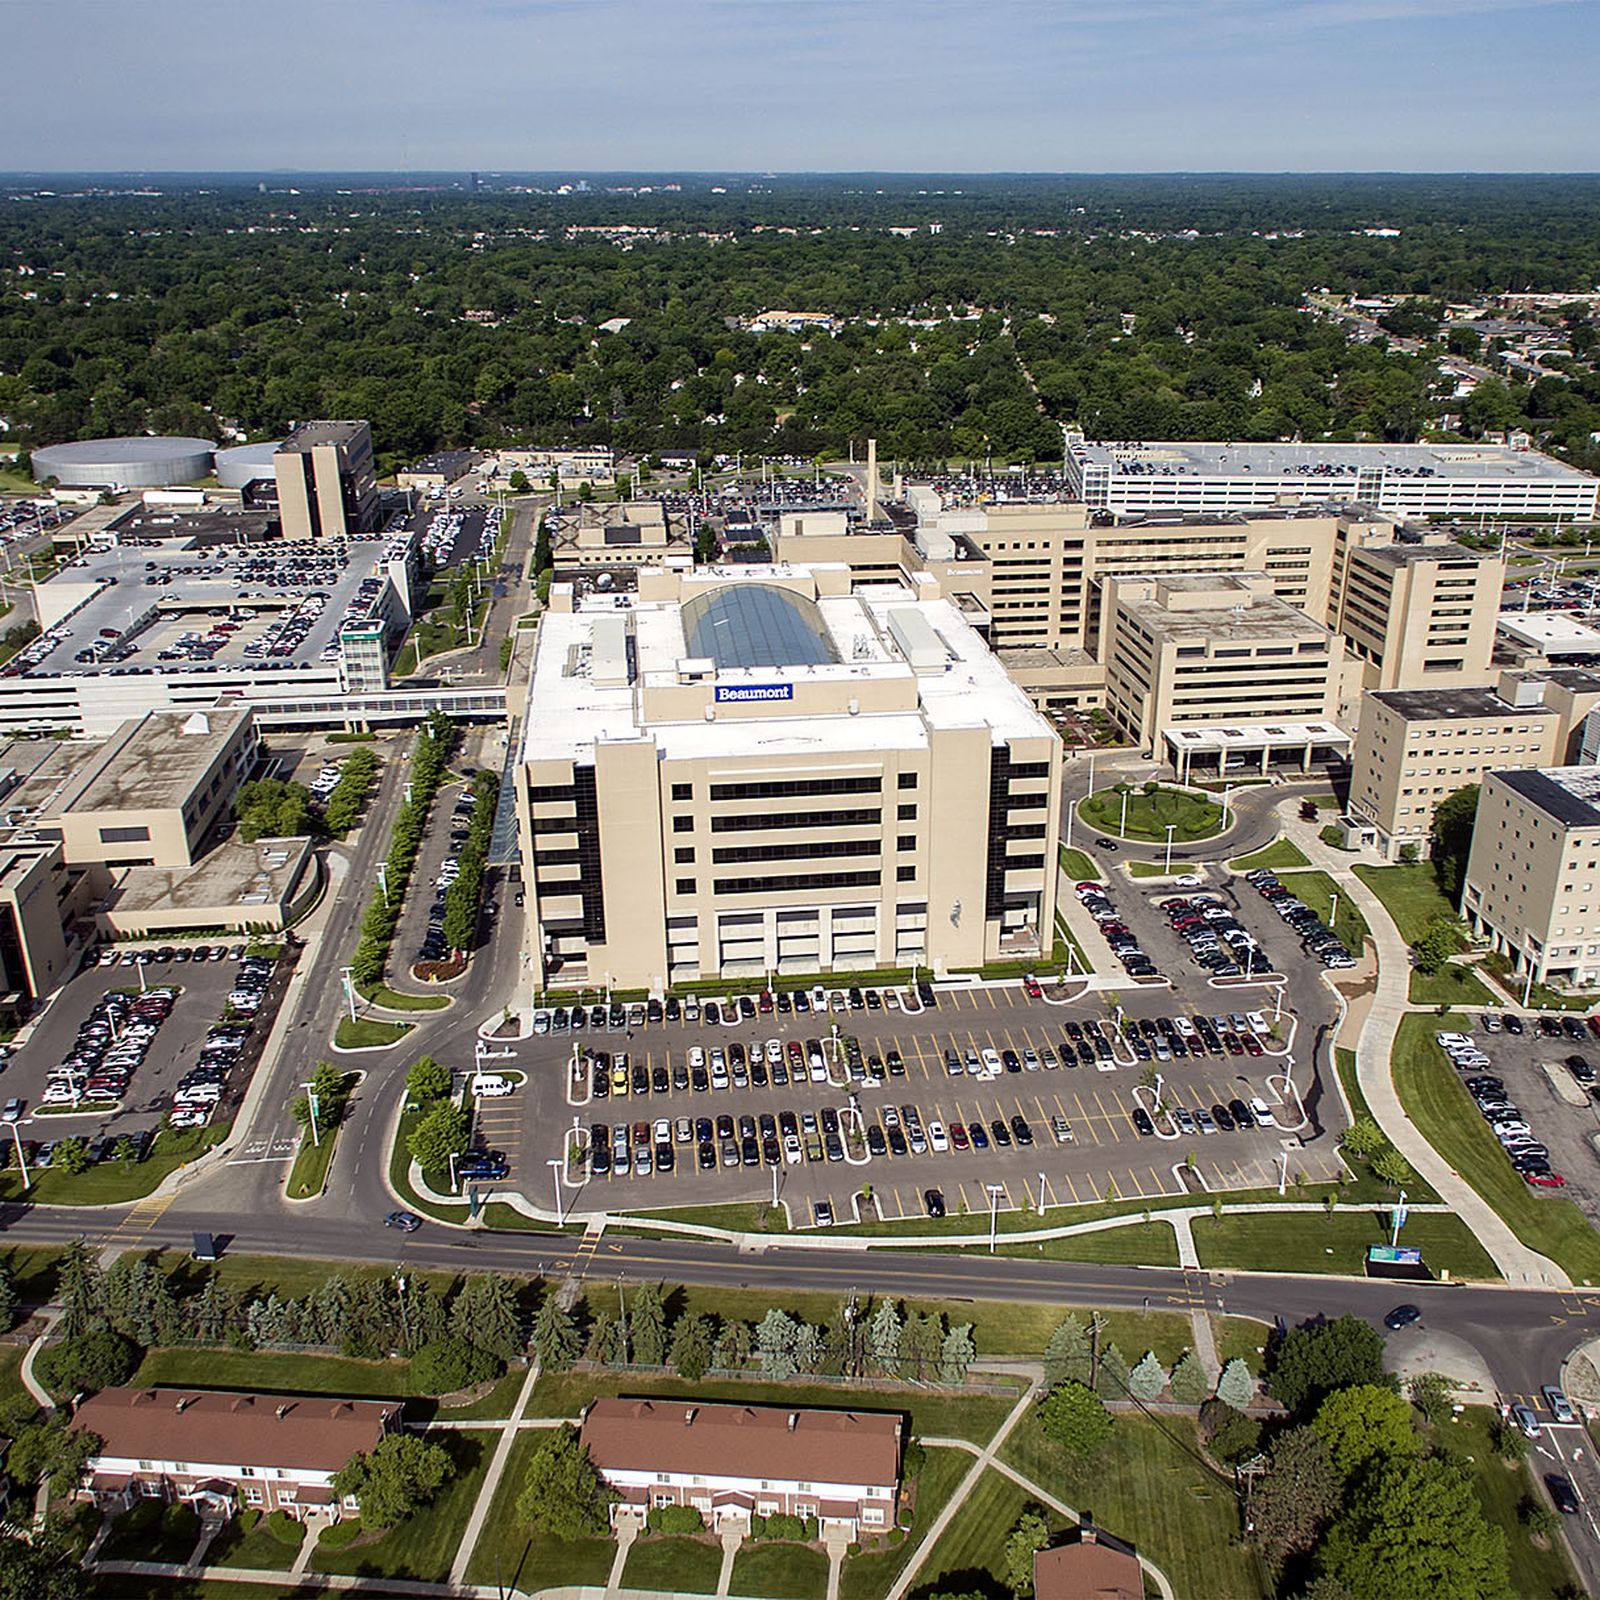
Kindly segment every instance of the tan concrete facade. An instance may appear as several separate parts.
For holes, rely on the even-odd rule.
[[[535,655],[517,800],[528,894],[528,943],[548,983],[663,988],[688,980],[898,967],[972,968],[997,959],[1048,959],[1055,933],[1055,860],[1061,765],[1059,742],[937,586],[867,585],[853,595],[847,567],[776,567],[642,572],[636,607],[625,619],[608,605],[588,610],[558,585]],[[685,654],[697,603],[723,607],[735,588],[791,595],[776,611],[824,642],[813,660],[763,662],[764,639],[742,661]],[[734,615],[706,612],[711,636]]]
[[[686,563],[692,560],[693,549],[687,521],[682,515],[668,516],[661,501],[652,499],[605,505],[574,505],[548,513],[552,554],[557,573],[655,565],[674,558]]]
[[[1542,703],[1535,683],[1530,690],[1510,686],[1511,699],[1487,689],[1371,692],[1364,696],[1352,764],[1349,813],[1378,829],[1378,847],[1392,860],[1409,844],[1421,858],[1430,855],[1430,830],[1437,805],[1461,788],[1481,782],[1490,771],[1547,767],[1558,761],[1565,742],[1563,717]]]
[[[1475,933],[1511,959],[1517,971],[1539,982],[1566,981],[1588,987],[1600,981],[1600,768],[1560,767],[1539,771],[1490,773],[1484,779],[1464,885],[1462,912]]]
[[[1338,709],[1344,670],[1343,640],[1272,593],[1272,581],[1264,574],[1171,574],[1158,578],[1112,578],[1105,583],[1105,649],[1108,710],[1148,752],[1160,749],[1164,731],[1192,724],[1276,718],[1295,723],[1332,721]]]
[[[189,714],[153,713],[126,723],[82,762],[32,821],[60,838],[67,863],[74,865],[185,867],[192,865],[255,762],[260,740],[249,710],[213,710]]]
[[[82,876],[68,871],[59,842],[12,837],[0,843],[0,984],[9,992],[20,992],[35,1000],[51,993],[67,976],[70,922],[82,911]]]
[[[354,532],[367,533],[375,526],[378,501],[375,464],[370,429],[365,421],[306,423],[295,429],[273,455],[283,537],[292,540],[337,539]]]

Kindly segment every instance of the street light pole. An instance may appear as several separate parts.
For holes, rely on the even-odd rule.
[[[556,1218],[558,1227],[564,1226],[564,1219],[561,1189],[561,1170],[564,1164],[564,1158],[547,1158],[547,1165],[551,1168],[554,1182],[556,1205]]]
[[[31,1190],[31,1178],[26,1163],[18,1124],[14,1122],[9,1125],[13,1136],[18,1163],[22,1178],[25,1191]]]
[[[380,862],[377,867],[377,874],[386,909],[389,905],[389,895],[387,885],[387,862]]]
[[[1330,892],[1330,906],[1329,925],[1330,931],[1336,932],[1336,923],[1339,898],[1337,892]]]
[[[1175,823],[1170,823],[1165,826],[1166,835],[1165,868],[1165,874],[1170,875],[1173,843],[1173,837],[1176,825]]]
[[[1120,817],[1119,832],[1124,838],[1127,833],[1127,810],[1131,791],[1124,786],[1122,798]]]
[[[456,1173],[457,1159],[457,1152],[451,1151],[448,1155],[448,1162],[451,1193],[457,1192],[458,1184]]]
[[[353,967],[347,966],[342,969],[342,978],[347,1000],[350,1020],[352,1024],[356,1022],[355,992],[353,984]]]
[[[314,1147],[320,1147],[318,1128],[319,1099],[310,1081],[306,1081],[302,1086],[307,1090],[307,1098],[309,1114],[309,1124]]]
[[[987,1189],[990,1199],[991,1221],[989,1244],[989,1253],[993,1254],[996,1248],[997,1208],[998,1199],[1003,1190],[1003,1185],[995,1184],[988,1184]]]

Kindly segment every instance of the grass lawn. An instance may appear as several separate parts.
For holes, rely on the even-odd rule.
[[[1189,870],[1186,864],[1175,861],[1170,873],[1164,864],[1160,863],[1137,861],[1130,861],[1125,864],[1130,877],[1136,879],[1158,878],[1181,874]]]
[[[411,994],[395,990],[382,983],[357,990],[365,1000],[388,1009],[400,1011],[427,1011],[444,1009],[451,1004],[450,996],[442,994]]]
[[[411,1031],[413,1025],[409,1023],[385,1021],[367,1018],[360,1018],[352,1022],[347,1014],[341,1017],[334,1033],[333,1042],[336,1047],[348,1050],[387,1047],[397,1042]]]
[[[148,1157],[142,1162],[109,1161],[96,1164],[76,1176],[49,1168],[35,1174],[27,1198],[34,1203],[64,1205],[108,1205],[138,1199],[152,1192],[165,1178],[226,1138],[232,1124],[222,1123],[196,1129],[160,1131]],[[25,1194],[19,1171],[9,1168],[0,1173],[0,1199],[19,1199]]]
[[[209,1565],[239,1567],[263,1570],[288,1570],[301,1546],[304,1534],[303,1526],[283,1513],[276,1514],[276,1519],[247,1510],[231,1518],[209,1548],[206,1561]]]
[[[722,1557],[721,1544],[691,1537],[650,1537],[637,1540],[630,1551],[622,1577],[623,1587],[646,1590],[715,1595]]]
[[[405,1398],[412,1394],[408,1362],[359,1360],[336,1356],[176,1346],[153,1349],[146,1354],[133,1380],[139,1386],[166,1385],[191,1386],[256,1392],[322,1394],[354,1397]]]
[[[1454,922],[1457,918],[1457,910],[1439,889],[1433,866],[1428,863],[1377,867],[1358,862],[1352,870],[1383,902],[1406,944],[1414,944],[1432,920],[1442,917]]]
[[[1063,846],[1060,850],[1060,868],[1074,881],[1101,881],[1101,872],[1092,860],[1082,850]]]
[[[1450,1063],[1431,1035],[1449,1023],[1429,1015],[1411,1014],[1402,1019],[1394,1048],[1391,1070],[1396,1091],[1409,1116],[1433,1146],[1487,1200],[1525,1244],[1557,1261],[1580,1286],[1600,1282],[1600,1237],[1574,1202],[1531,1190],[1513,1170]]]
[[[915,1507],[911,1526],[902,1544],[846,1558],[840,1576],[840,1600],[877,1600],[886,1593],[971,1466],[973,1458],[962,1451],[948,1448],[929,1448],[923,1466],[915,1482]]]
[[[502,1580],[509,1588],[529,1592],[549,1587],[605,1585],[615,1554],[615,1543],[609,1538],[589,1538],[572,1541],[557,1540],[534,1534],[517,1519],[516,1503],[528,1471],[529,1462],[543,1439],[538,1431],[524,1431],[513,1441],[504,1472],[467,1568],[467,1582],[488,1585]]]
[[[141,1501],[115,1517],[111,1530],[99,1553],[102,1560],[143,1560],[181,1563],[187,1561],[194,1548],[199,1532],[199,1517],[189,1506],[177,1505],[169,1506],[158,1500]]]
[[[56,1291],[59,1273],[60,1251],[58,1247],[11,1246],[0,1253],[0,1258],[9,1270],[21,1301],[26,1304],[43,1304],[48,1302]]]
[[[89,1574],[84,1577],[83,1594],[91,1600],[310,1600],[327,1592],[319,1587],[294,1587],[245,1581],[236,1582],[168,1577],[142,1577],[130,1575]],[[372,1591],[364,1591],[371,1600],[382,1600]]]
[[[1169,1224],[1134,1222],[1126,1226],[1030,1244],[1019,1244],[997,1247],[996,1254],[1020,1258],[1051,1259],[1112,1264],[1174,1266],[1178,1264],[1177,1238]],[[986,1251],[987,1245],[968,1247],[971,1252]]]
[[[1223,1363],[1235,1358],[1242,1359],[1257,1374],[1262,1370],[1264,1362],[1264,1349],[1272,1331],[1268,1324],[1249,1317],[1237,1316],[1213,1317],[1213,1335],[1219,1357]]]
[[[525,1370],[517,1369],[506,1372],[482,1398],[458,1407],[439,1407],[434,1420],[443,1423],[505,1419],[510,1416],[526,1374]]]
[[[1429,975],[1415,970],[1410,975],[1409,997],[1412,1002],[1431,1005],[1492,1006],[1496,999],[1471,969],[1456,963],[1449,963],[1437,973]]]
[[[1370,1108],[1358,1081],[1355,1051],[1337,1047],[1334,1053],[1336,1068],[1340,1083],[1351,1109],[1352,1118],[1365,1117],[1373,1121]],[[1392,1191],[1371,1173],[1365,1163],[1351,1161],[1353,1168],[1359,1175],[1355,1186],[1348,1186],[1341,1199],[1383,1202],[1391,1196]],[[1408,1197],[1419,1203],[1436,1201],[1439,1197],[1432,1187],[1414,1174],[1412,1182],[1407,1185]]]
[[[807,1385],[802,1377],[786,1383],[764,1383],[754,1380],[703,1380],[699,1382],[618,1372],[575,1372],[540,1375],[526,1413],[529,1417],[575,1417],[590,1398],[620,1394],[770,1404],[792,1403],[798,1393],[820,1408],[855,1408],[910,1414],[912,1434],[963,1438],[979,1444],[988,1442],[1016,1402],[1014,1396],[983,1394],[967,1396],[947,1391],[890,1390],[865,1386]]]
[[[1281,883],[1324,920],[1328,922],[1333,896],[1338,895],[1337,920],[1332,929],[1351,952],[1359,957],[1368,936],[1367,923],[1347,892],[1340,892],[1333,879],[1322,871],[1288,873],[1280,878]]]
[[[393,1269],[364,1263],[302,1258],[226,1254],[217,1264],[197,1264],[183,1251],[148,1252],[148,1258],[173,1280],[174,1291],[181,1294],[198,1293],[208,1278],[216,1277],[227,1287],[247,1297],[274,1292],[284,1298],[301,1297],[317,1289],[334,1273],[349,1278],[390,1276]],[[422,1276],[444,1295],[461,1282],[461,1274],[445,1270],[423,1272]]]
[[[1363,1273],[1366,1246],[1390,1242],[1389,1214],[1379,1211],[1326,1214],[1258,1213],[1195,1218],[1191,1227],[1202,1264],[1208,1268],[1269,1269],[1290,1272]],[[1402,1242],[1421,1247],[1426,1264],[1436,1272],[1449,1271],[1452,1278],[1499,1279],[1493,1261],[1460,1218],[1450,1214],[1412,1212],[1402,1231]]]
[[[430,1432],[430,1441],[443,1444],[452,1457],[455,1471],[431,1504],[368,1544],[357,1544],[334,1550],[318,1548],[311,1557],[311,1567],[319,1571],[442,1582],[446,1578],[489,1463],[493,1441],[478,1434]]]
[[[1251,854],[1232,860],[1228,863],[1230,870],[1241,873],[1257,870],[1278,870],[1308,867],[1311,863],[1302,850],[1290,840],[1280,838],[1264,848]]]
[[[804,1545],[763,1541],[743,1544],[733,1563],[730,1588],[733,1594],[762,1597],[766,1600],[821,1600],[827,1589],[828,1561],[820,1551]]]
[[[313,1141],[306,1131],[302,1130],[299,1147],[288,1180],[285,1193],[289,1199],[303,1199],[319,1195],[323,1189],[335,1150],[339,1129],[335,1127],[320,1133],[318,1141]]]
[[[983,1473],[919,1570],[915,1592],[925,1594],[986,1591],[1004,1582],[1004,1543],[1022,1511],[1031,1503],[1027,1492],[1000,1473],[990,1468]],[[1061,1521],[1054,1513],[1047,1513],[1054,1527]]]
[[[1563,1547],[1553,1539],[1546,1549],[1536,1546],[1519,1519],[1518,1508],[1525,1497],[1540,1498],[1526,1462],[1508,1469],[1491,1446],[1492,1410],[1474,1406],[1437,1430],[1440,1443],[1469,1458],[1473,1482],[1488,1520],[1506,1531],[1512,1592],[1520,1600],[1553,1600],[1557,1596],[1581,1592]]]
[[[1239,1519],[1231,1481],[1214,1476],[1193,1457],[1197,1447],[1194,1422],[1179,1416],[1152,1418],[1119,1412],[1112,1441],[1085,1461],[1073,1459],[1044,1437],[1032,1415],[1020,1424],[1001,1453],[1005,1459],[1077,1510],[1089,1512],[1108,1533],[1134,1538],[1141,1552],[1163,1569],[1180,1600],[1259,1600],[1261,1592],[1252,1557],[1239,1541]]]
[[[766,1202],[752,1202],[678,1207],[618,1213],[623,1217],[665,1218],[677,1222],[715,1227],[740,1232],[788,1232],[790,1227],[783,1209]]]
[[[1169,823],[1174,826],[1173,841],[1183,843],[1209,838],[1221,830],[1221,806],[1181,790],[1160,787],[1150,796],[1138,788],[1125,795],[1109,787],[1100,789],[1080,802],[1078,814],[1084,824],[1105,834],[1137,840],[1165,842]],[[1122,825],[1124,797],[1127,802],[1125,830]]]
[[[20,1368],[27,1346],[20,1344],[0,1344],[0,1402],[19,1400],[27,1396],[27,1391],[20,1379]]]
[[[409,1136],[423,1114],[419,1111],[407,1111],[402,1114],[390,1155],[389,1174],[390,1187],[405,1201],[408,1208],[422,1215],[449,1221],[462,1221],[467,1217],[469,1208],[464,1204],[446,1205],[420,1196],[410,1183],[411,1160],[408,1145]],[[448,1180],[444,1178],[439,1187],[444,1188]],[[502,1206],[498,1209],[509,1211],[509,1207]]]

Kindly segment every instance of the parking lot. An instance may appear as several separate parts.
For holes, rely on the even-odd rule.
[[[5,1063],[3,1082],[5,1100],[22,1102],[16,1124],[23,1142],[37,1146],[71,1135],[88,1141],[149,1133],[166,1121],[182,1127],[231,1118],[242,1098],[283,991],[292,963],[247,961],[243,943],[193,946],[183,961],[174,946],[148,946],[150,961],[136,962],[134,948],[108,950],[117,962],[90,966],[65,985],[28,1038]],[[219,959],[197,958],[195,950],[224,951]],[[3,1160],[14,1161],[14,1145],[6,1143]],[[166,1015],[159,1015],[161,997],[168,997]]]
[[[480,1103],[481,1145],[506,1157],[509,1184],[548,1204],[547,1164],[575,1126],[590,1155],[571,1172],[568,1206],[622,1208],[784,1198],[796,1223],[812,1222],[818,1201],[847,1221],[853,1196],[870,1184],[879,1215],[894,1220],[935,1210],[987,1212],[994,1183],[1000,1208],[1098,1200],[1276,1185],[1286,1141],[1294,1173],[1322,1182],[1339,1170],[1332,1137],[1305,1147],[1282,1126],[1258,1125],[1251,1101],[1276,1122],[1299,1123],[1269,1079],[1283,1071],[1290,1021],[1273,1037],[1271,1016],[1256,1009],[1264,991],[1209,991],[1179,1023],[1179,1003],[1165,987],[1121,994],[1122,1017],[1096,995],[1063,1006],[1014,984],[940,990],[935,1007],[919,1007],[914,991],[824,1014],[765,1011],[712,1022],[709,1006],[675,1021],[617,1009],[615,1028],[589,1007],[580,1032],[546,1033],[520,1044],[502,1065],[527,1071],[529,1081],[510,1097]]]
[[[1579,1019],[1547,1017],[1523,1020],[1501,1013],[1472,1013],[1472,1030],[1457,1029],[1461,1039],[1445,1039],[1445,1047],[1458,1061],[1458,1072],[1513,1164],[1536,1187],[1559,1188],[1600,1224],[1600,1074],[1600,1037]]]

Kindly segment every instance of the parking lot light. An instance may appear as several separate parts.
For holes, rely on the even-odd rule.
[[[1004,1185],[991,1183],[986,1186],[990,1198],[991,1224],[989,1246],[989,1253],[993,1254],[996,1248],[997,1210],[998,1199],[1004,1191]]]
[[[349,1019],[353,1025],[356,1021],[355,992],[353,982],[353,967],[346,966],[341,969],[342,979],[347,1001],[349,1013]]]
[[[457,1152],[451,1151],[448,1155],[449,1176],[451,1192],[456,1193],[458,1189],[458,1183],[456,1171],[458,1157]]]
[[[22,1178],[25,1192],[32,1188],[31,1179],[26,1163],[18,1124],[14,1122],[9,1125],[13,1135],[18,1163]]]
[[[1172,859],[1172,852],[1176,823],[1165,824],[1166,840],[1165,865],[1165,873],[1170,875]]]

